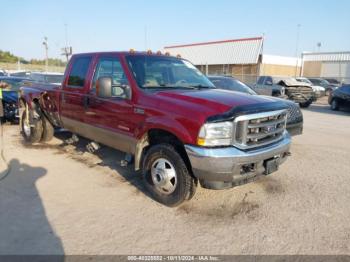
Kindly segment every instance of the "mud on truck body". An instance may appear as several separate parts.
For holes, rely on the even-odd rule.
[[[154,199],[168,206],[176,206],[193,197],[198,183],[203,187],[210,189],[223,189],[247,183],[262,175],[267,175],[276,171],[288,156],[291,140],[286,128],[287,111],[284,103],[257,96],[253,96],[216,89],[208,79],[187,60],[167,55],[135,52],[94,53],[74,55],[67,66],[62,85],[33,84],[21,88],[21,126],[24,139],[30,143],[47,142],[53,137],[55,127],[61,127],[81,136],[124,152],[129,162],[132,155],[135,171],[141,171],[145,185]]]

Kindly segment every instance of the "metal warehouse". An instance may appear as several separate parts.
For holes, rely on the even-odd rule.
[[[316,52],[318,53],[304,52],[302,55],[302,75],[308,77],[313,77],[334,78],[342,82],[350,83],[350,51],[345,52]]]
[[[300,71],[298,62],[296,58],[291,58],[276,56],[262,55],[264,38],[262,37],[247,38],[209,42],[170,46],[165,47],[163,51],[176,55],[178,54],[192,62],[199,69],[205,74],[218,75],[230,75],[238,78],[245,82],[254,83],[257,77],[262,74],[295,76]]]

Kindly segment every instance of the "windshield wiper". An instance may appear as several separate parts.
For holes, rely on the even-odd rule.
[[[197,87],[187,86],[178,86],[164,85],[160,85],[158,86],[143,86],[143,88],[148,89],[194,89]]]
[[[215,87],[209,86],[205,86],[203,85],[199,84],[198,85],[194,85],[190,86],[193,88],[200,89],[215,89]]]

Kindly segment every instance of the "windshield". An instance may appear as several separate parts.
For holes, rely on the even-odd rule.
[[[186,60],[178,59],[173,57],[157,56],[131,55],[126,57],[127,61],[140,88],[146,89],[179,88],[215,88],[213,84],[194,66]]]
[[[314,78],[316,79],[309,79],[313,84],[318,85],[325,86],[329,85],[329,82],[323,79],[318,79]]]
[[[250,87],[236,79],[232,78],[216,77],[209,77],[209,78],[215,86],[216,87],[222,89],[230,90],[235,91],[242,92],[247,94],[256,95],[256,94]]]
[[[311,84],[313,83],[309,80],[305,78],[297,78],[297,82],[298,81],[306,83]]]

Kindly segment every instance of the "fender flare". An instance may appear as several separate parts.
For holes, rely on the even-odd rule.
[[[166,117],[153,117],[146,120],[146,121],[142,126],[137,132],[139,134],[138,141],[135,147],[135,153],[134,155],[135,159],[134,164],[135,162],[135,171],[140,170],[143,151],[149,144],[149,139],[148,135],[149,131],[153,129],[162,130],[167,132],[173,135],[179,139],[183,144],[190,143],[192,140],[191,136],[186,128],[182,124],[175,120],[172,120]]]

